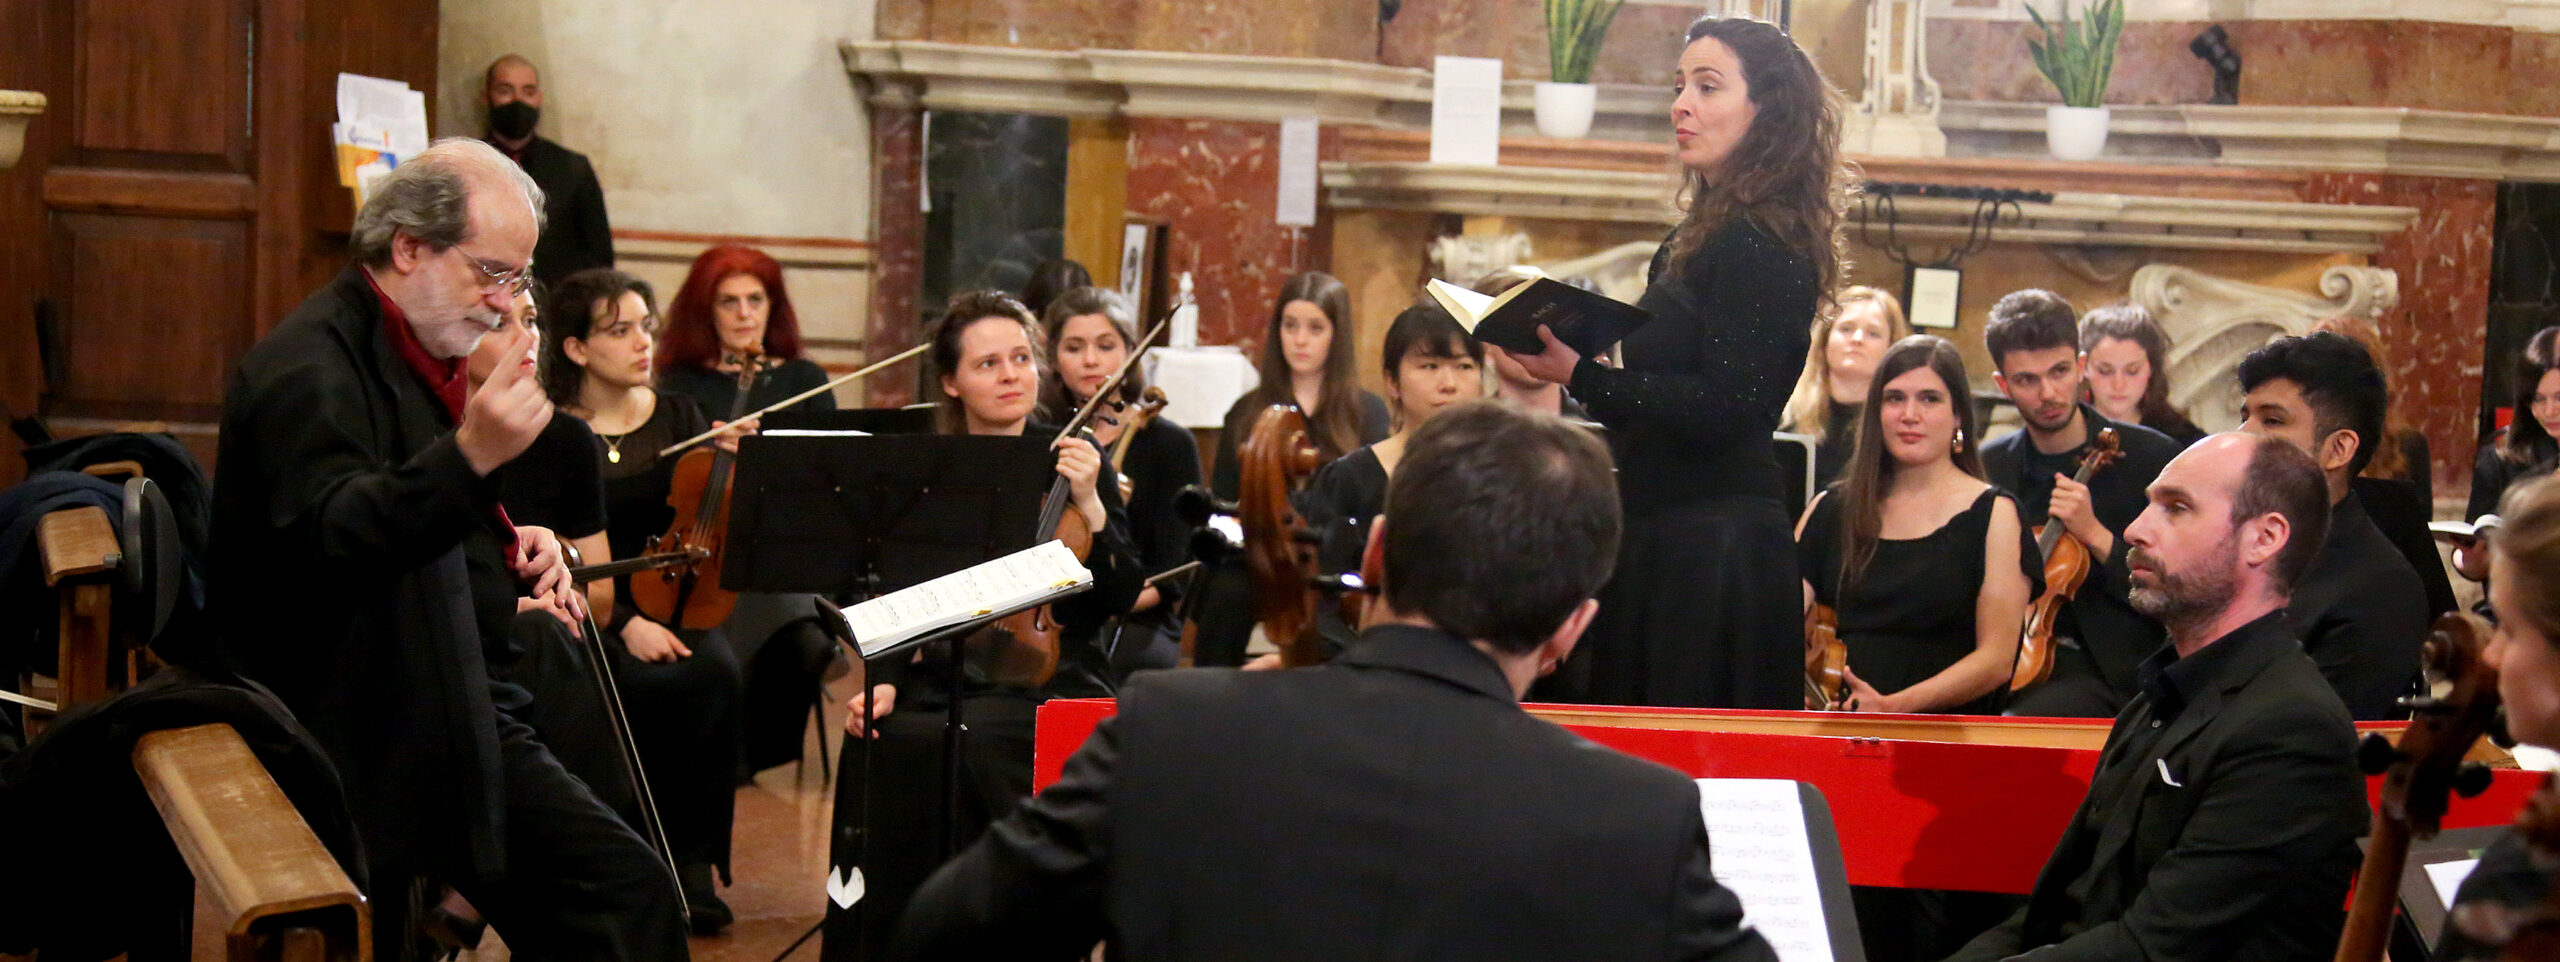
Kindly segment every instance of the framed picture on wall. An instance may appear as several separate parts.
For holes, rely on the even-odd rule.
[[[1132,213],[1124,215],[1124,228],[1119,267],[1119,290],[1137,312],[1141,329],[1150,325],[1169,301],[1164,269],[1166,225],[1162,220]]]
[[[1961,272],[1957,269],[1913,266],[1907,275],[1904,298],[1910,322],[1915,329],[1952,329],[1958,326],[1961,285]]]

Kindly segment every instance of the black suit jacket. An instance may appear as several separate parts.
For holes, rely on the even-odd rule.
[[[1711,877],[1698,791],[1682,774],[1601,747],[1522,711],[1492,660],[1460,639],[1434,630],[1385,625],[1326,667],[1267,673],[1203,670],[1142,673],[1124,688],[1120,708],[1068,763],[1064,776],[935,875],[911,902],[895,955],[906,958],[1077,958],[1106,936],[1122,959],[1680,959],[1775,960],[1768,943],[1741,923],[1738,901]]]
[[[2058,633],[2078,641],[2078,654],[2066,652],[2056,663],[2056,672],[2093,672],[2118,699],[2129,698],[2138,684],[2137,667],[2166,640],[2160,624],[2133,610],[2127,596],[2129,581],[2127,528],[2147,508],[2146,488],[2183,447],[2151,427],[2109,420],[2085,402],[2079,406],[2093,438],[2100,427],[2116,429],[2122,454],[2117,462],[2093,474],[2088,482],[2097,519],[2115,536],[2115,546],[2102,565],[2092,565],[2086,581],[2065,608],[2066,618]],[[2024,429],[1983,443],[1980,454],[1988,480],[2019,496],[2022,521],[2030,527],[2046,523],[2052,477],[2027,477],[2023,463],[2030,437]]]
[[[555,285],[564,277],[589,268],[614,266],[615,256],[603,191],[588,157],[536,135],[518,157],[519,164],[545,193],[545,222],[536,246],[532,273],[546,285]]]
[[[2148,681],[2112,729],[2089,793],[2035,884],[2029,905],[1952,956],[1948,962],[1984,962],[2016,956],[2043,962],[2317,962],[2331,958],[2343,921],[2342,904],[2359,857],[2355,840],[2366,829],[2365,781],[2354,761],[2355,735],[2346,711],[2274,613],[2199,649],[2215,663],[2193,691],[2165,700]],[[2143,751],[2140,731],[2159,732]]]
[[[243,357],[226,394],[213,505],[209,601],[227,663],[267,685],[317,737],[341,772],[368,855],[449,872],[494,873],[502,866],[500,731],[519,724],[501,713],[530,703],[523,689],[489,678],[482,627],[505,625],[512,618],[513,590],[505,571],[504,542],[494,526],[498,483],[474,473],[456,444],[448,413],[398,357],[384,330],[380,302],[361,272],[352,266],[311,297]]]
[[[2420,672],[2421,654],[2431,616],[2418,574],[2370,519],[2359,496],[2352,492],[2333,507],[2330,529],[2321,550],[2286,609],[2301,642],[2357,720],[2405,719],[2407,712],[2395,703]]]

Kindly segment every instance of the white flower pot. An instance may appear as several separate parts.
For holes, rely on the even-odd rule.
[[[2109,108],[2103,106],[2092,108],[2061,106],[2047,106],[2046,113],[2048,148],[2056,159],[2068,161],[2083,161],[2097,159],[2103,151],[2108,136]]]
[[[1542,82],[1534,84],[1534,109],[1535,125],[1541,134],[1548,137],[1572,139],[1586,136],[1591,128],[1596,108],[1596,86],[1588,83]]]

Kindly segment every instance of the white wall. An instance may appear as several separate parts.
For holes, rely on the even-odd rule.
[[[594,160],[616,226],[666,231],[860,239],[869,231],[868,122],[836,48],[843,39],[870,37],[876,0],[444,0],[441,7],[437,134],[477,135],[483,128],[478,92],[487,63],[511,51],[537,63],[545,91],[543,133]]]

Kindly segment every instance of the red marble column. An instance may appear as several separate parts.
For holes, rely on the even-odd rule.
[[[874,160],[872,252],[875,261],[865,353],[871,358],[884,358],[918,343],[920,334],[917,312],[922,273],[924,216],[919,202],[923,156],[921,112],[917,108],[873,105],[869,109]],[[865,381],[866,404],[875,407],[898,406],[916,401],[914,370],[901,367],[876,374]]]
[[[1131,162],[1127,181],[1129,209],[1167,221],[1167,276],[1192,271],[1201,313],[1202,344],[1240,344],[1254,352],[1280,285],[1292,274],[1323,265],[1317,240],[1327,232],[1320,228],[1285,228],[1276,224],[1278,124],[1133,117],[1129,122]],[[1334,145],[1329,130],[1323,144]]]
[[[2302,199],[2310,202],[2415,207],[2421,214],[2410,229],[2387,237],[2373,264],[2398,272],[2400,306],[2380,320],[2380,328],[2389,358],[2394,415],[2427,435],[2438,494],[2466,491],[2476,441],[2496,204],[2496,184],[2490,181],[2392,175],[2324,173],[2311,175]]]

